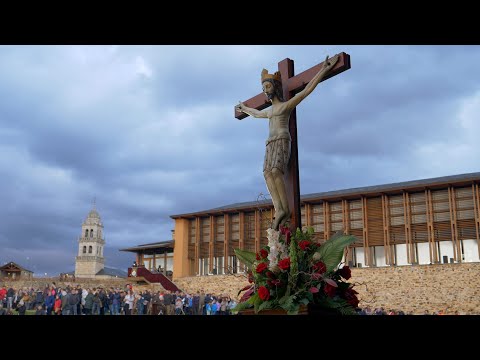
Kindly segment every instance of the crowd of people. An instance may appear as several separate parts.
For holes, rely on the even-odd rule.
[[[237,305],[236,301],[227,295],[218,295],[202,292],[191,294],[178,291],[174,292],[167,290],[155,292],[134,289],[132,285],[127,285],[123,288],[83,288],[79,285],[62,288],[53,283],[42,289],[25,288],[16,289],[4,286],[0,287],[0,315],[7,315],[17,313],[24,316],[27,310],[35,310],[35,315],[230,315],[233,308]]]
[[[235,300],[228,295],[218,295],[202,291],[197,293],[175,292],[165,290],[154,292],[147,290],[134,289],[132,285],[127,285],[123,288],[84,288],[80,285],[73,286],[59,287],[54,282],[42,288],[28,288],[16,289],[12,287],[0,286],[0,315],[26,314],[27,310],[34,310],[36,315],[230,315],[237,304]],[[372,309],[368,306],[356,309],[359,315],[414,315],[414,313],[391,309],[386,310],[382,307]],[[447,315],[447,310],[432,311],[425,310],[422,315]],[[458,311],[450,311],[448,315],[460,315]]]

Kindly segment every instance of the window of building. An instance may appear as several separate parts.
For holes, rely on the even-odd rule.
[[[85,254],[87,252],[86,247],[87,246],[83,246],[83,254]]]
[[[89,250],[88,253],[91,254],[93,249],[92,250],[92,246],[89,246]]]

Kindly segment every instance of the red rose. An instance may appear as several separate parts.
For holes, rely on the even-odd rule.
[[[348,303],[354,307],[357,307],[359,302],[358,297],[357,299],[356,294],[359,294],[351,287],[346,290],[345,289],[344,295],[345,301],[346,299]]]
[[[302,250],[304,251],[310,246],[311,242],[307,240],[303,240],[298,243],[300,244],[298,244],[301,249]]]
[[[270,291],[264,286],[261,286],[258,290],[258,294],[261,299],[265,301],[269,299],[270,295]]]
[[[336,288],[333,286],[325,282],[324,291],[328,296],[332,298],[334,297],[336,292]]]
[[[275,279],[273,280],[268,280],[266,281],[267,285],[271,288],[280,287],[282,286],[282,283],[280,279]]]
[[[262,250],[261,248],[260,253],[261,258],[265,259],[266,257],[267,259],[268,254],[267,250],[263,249]]]
[[[290,258],[288,257],[278,262],[278,266],[283,270],[288,270],[290,266]]]
[[[288,228],[285,234],[285,241],[286,245],[289,245],[290,243],[291,233],[289,229]]]
[[[265,275],[269,278],[272,279],[276,278],[275,277],[275,274],[273,272],[269,271],[267,271]]]
[[[276,279],[271,281],[272,285],[277,286],[281,286],[282,283],[280,279]]]
[[[343,268],[339,269],[338,273],[339,273],[340,277],[341,275],[345,280],[349,280],[347,279],[351,278],[351,271],[349,267],[350,266],[344,266]]]
[[[291,234],[291,232],[289,228],[284,226],[280,225],[280,230],[281,234],[285,235],[285,241],[287,245],[289,245]]]
[[[313,265],[313,267],[314,271],[320,274],[322,274],[326,272],[326,265],[321,261],[320,261]]]
[[[256,268],[256,272],[258,273],[262,273],[263,271],[267,269],[267,264],[263,262],[259,264],[258,264]]]

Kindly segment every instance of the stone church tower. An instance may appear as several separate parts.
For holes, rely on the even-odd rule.
[[[104,259],[103,252],[105,241],[102,237],[103,235],[103,225],[100,216],[96,210],[94,202],[93,208],[89,213],[82,225],[82,232],[79,238],[79,243],[78,256],[76,257],[75,272],[75,278],[94,278],[96,274],[104,268]]]

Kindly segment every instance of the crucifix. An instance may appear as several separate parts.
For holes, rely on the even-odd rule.
[[[343,52],[329,59],[328,55],[325,61],[295,76],[293,60],[287,58],[278,63],[278,71],[271,75],[265,68],[261,74],[261,80],[263,92],[235,106],[235,118],[241,120],[250,115],[257,118],[269,118],[269,136],[267,140],[263,171],[267,187],[270,193],[275,210],[275,220],[271,228],[276,230],[289,221],[293,231],[301,227],[300,192],[296,116],[295,108],[304,98],[308,96],[319,83],[344,71],[350,69],[350,56]],[[263,111],[271,105],[270,109]]]

